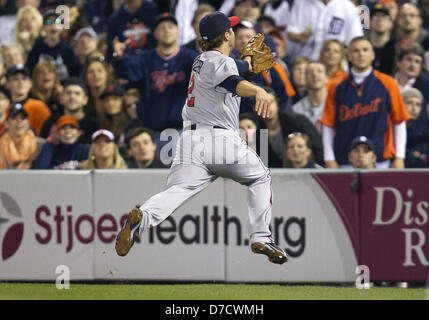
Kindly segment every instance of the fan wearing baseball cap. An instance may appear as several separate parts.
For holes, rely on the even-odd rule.
[[[62,115],[56,122],[59,143],[55,144],[48,140],[42,147],[41,151],[33,164],[33,169],[49,169],[72,170],[76,169],[80,161],[82,161],[88,158],[89,150],[89,145],[80,143],[79,140],[80,133],[78,121],[72,115]]]
[[[33,161],[37,155],[37,144],[36,137],[30,128],[28,115],[22,104],[17,103],[11,105],[8,111],[8,116],[6,124],[7,128],[6,132],[0,137],[0,169],[30,169]]]
[[[360,169],[372,169],[376,168],[375,163],[376,165],[376,156],[374,144],[371,140],[364,136],[356,137],[352,142],[349,154],[349,161],[353,168]]]
[[[88,158],[79,164],[79,168],[84,170],[101,169],[126,169],[128,168],[124,160],[120,154],[119,149],[115,142],[114,134],[110,131],[105,129],[100,129],[92,134],[92,142],[89,153]]]

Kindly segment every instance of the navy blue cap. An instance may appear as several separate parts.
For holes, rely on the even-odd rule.
[[[215,38],[229,29],[235,26],[240,22],[240,18],[236,16],[229,17],[220,12],[216,11],[207,15],[202,18],[199,25],[199,29],[201,36],[203,40],[211,40]]]
[[[10,78],[9,77],[18,73],[22,73],[29,77],[31,76],[31,72],[30,71],[25,65],[19,64],[17,65],[15,65],[9,68],[6,73],[6,78]]]
[[[364,136],[361,136],[357,137],[352,141],[350,150],[352,150],[357,146],[360,144],[364,144],[368,145],[368,146],[371,150],[375,152],[375,147],[372,141],[366,137]]]
[[[178,23],[174,15],[171,14],[167,12],[165,12],[158,15],[155,20],[155,24],[154,29],[162,22],[167,20],[171,21],[176,25],[178,25]]]
[[[14,103],[10,105],[8,113],[8,119],[13,118],[14,118],[19,114],[23,114],[27,119],[28,117],[28,115],[26,111],[21,103]]]
[[[109,95],[123,96],[124,94],[124,90],[121,85],[115,84],[111,84],[110,86],[109,84],[100,96],[100,99],[103,99]]]

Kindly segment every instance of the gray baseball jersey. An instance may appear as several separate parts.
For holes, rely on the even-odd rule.
[[[240,97],[218,86],[230,76],[239,75],[238,69],[233,59],[215,50],[202,53],[193,63],[192,72],[188,89],[188,97],[182,112],[182,117],[185,123],[199,124],[223,127],[226,129],[239,130],[239,119]]]

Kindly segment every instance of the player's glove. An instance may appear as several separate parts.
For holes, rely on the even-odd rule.
[[[275,63],[274,57],[272,53],[270,48],[264,43],[264,35],[260,33],[251,38],[244,49],[242,50],[241,57],[242,59],[247,56],[251,56],[251,62],[252,68],[251,72],[257,74],[261,72],[269,69],[273,67]]]

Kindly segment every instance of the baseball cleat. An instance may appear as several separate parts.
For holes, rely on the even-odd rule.
[[[288,256],[286,252],[274,243],[268,243],[256,242],[251,245],[251,248],[252,252],[259,254],[263,254],[267,256],[268,257],[270,262],[278,264],[282,264],[288,261]]]
[[[139,238],[139,229],[142,219],[142,213],[138,208],[134,208],[129,213],[125,224],[118,234],[116,240],[115,248],[118,255],[121,256],[125,256],[129,251],[133,245]]]

